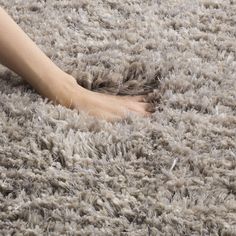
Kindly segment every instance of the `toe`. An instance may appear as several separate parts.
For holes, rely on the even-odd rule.
[[[140,102],[145,102],[146,100],[146,95],[138,95],[132,96],[128,95],[130,96],[120,96],[121,99],[123,99],[127,101]]]
[[[150,114],[154,112],[155,110],[153,106],[149,103],[141,102],[134,102],[129,104],[129,109],[133,111],[138,112],[142,114],[147,114],[147,116],[150,112]]]
[[[153,105],[149,103],[142,102],[138,103],[139,107],[146,112],[151,113],[155,112],[155,108],[154,105]]]
[[[150,103],[146,103],[145,108],[146,111],[152,113],[154,113],[156,110],[154,105]]]
[[[130,96],[131,100],[139,102],[145,102],[146,100],[146,95],[139,95],[137,96]]]
[[[143,115],[145,117],[149,117],[153,114],[149,112],[148,112],[144,112]]]

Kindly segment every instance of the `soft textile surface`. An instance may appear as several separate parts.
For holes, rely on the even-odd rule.
[[[74,75],[83,86],[92,90],[116,94],[142,94],[149,93],[149,98],[156,107],[156,111],[151,118],[132,116],[123,121],[113,124],[95,119],[60,106],[56,106],[40,97],[31,86],[23,82],[21,78],[1,66],[0,72],[0,235],[180,235],[236,235],[236,59],[236,2],[232,0],[175,0],[168,1],[116,0],[73,0],[0,0],[0,3],[50,58],[64,70]]]

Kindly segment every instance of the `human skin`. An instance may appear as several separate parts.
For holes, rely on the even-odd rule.
[[[136,96],[117,96],[100,93],[88,90],[79,85],[73,77],[63,71],[45,55],[45,54],[14,21],[3,8],[0,7],[0,63],[7,67],[19,75],[33,87],[38,93],[52,101],[56,104],[60,104],[68,108],[86,112],[86,113],[95,117],[109,121],[114,121],[119,120],[127,116],[130,111],[142,116],[150,116],[154,110],[150,110],[151,106],[147,103],[144,95]]]

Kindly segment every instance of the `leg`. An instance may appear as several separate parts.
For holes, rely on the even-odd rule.
[[[0,6],[0,62],[24,78],[29,83],[43,96],[48,98],[57,104],[60,104],[69,108],[82,110],[91,115],[111,121],[124,117],[127,111],[133,111],[141,115],[150,115],[151,113],[147,111],[149,104],[144,102],[144,96],[126,96],[126,97],[107,95],[90,91],[77,84],[76,80],[72,76],[65,73],[52,62],[22,30],[4,10]]]

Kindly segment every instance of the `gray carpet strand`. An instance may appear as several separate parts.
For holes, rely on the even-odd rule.
[[[113,124],[90,117],[83,113],[60,106],[55,106],[37,94],[33,88],[12,72],[2,66],[0,68],[0,236],[15,235],[83,235],[120,235],[125,236],[168,235],[214,235],[231,236],[236,235],[236,58],[236,2],[232,0],[178,0],[174,1],[148,0],[102,0],[59,0],[0,0],[0,3],[23,29],[58,66],[75,77],[79,84],[91,90],[118,95],[149,94],[148,98],[156,107],[156,112],[149,118],[134,116]]]

